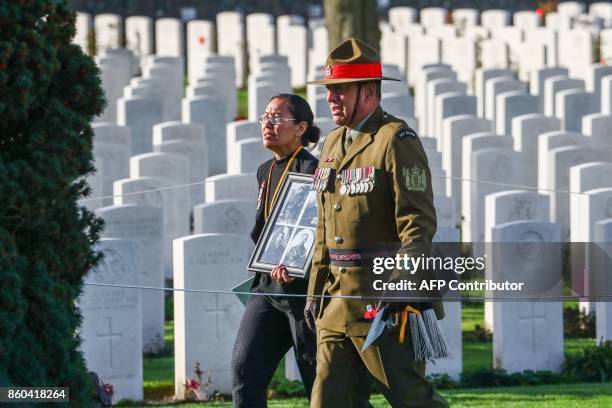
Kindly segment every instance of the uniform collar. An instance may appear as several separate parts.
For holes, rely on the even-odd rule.
[[[357,125],[352,129],[346,128],[348,133],[348,131],[364,133],[376,133],[383,123],[381,119],[383,118],[384,114],[382,107],[380,105],[367,116]]]
[[[375,134],[384,123],[383,119],[385,114],[379,105],[370,115],[355,136],[353,142],[342,159],[339,169],[340,170],[347,167],[352,159],[361,151],[366,147],[373,142]],[[349,128],[345,128],[347,132]]]

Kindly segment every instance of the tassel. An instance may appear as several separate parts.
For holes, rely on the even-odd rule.
[[[403,310],[402,312],[400,333],[399,334],[399,344],[403,344],[404,341],[405,329],[408,318],[408,314],[407,310]]]
[[[433,309],[428,309],[422,312],[424,319],[424,324],[433,349],[433,358],[444,358],[450,355],[447,344],[440,326]]]
[[[414,352],[415,356],[415,360],[428,360],[433,357],[434,353],[423,319],[420,313],[410,313],[409,316],[411,335],[412,334]]]

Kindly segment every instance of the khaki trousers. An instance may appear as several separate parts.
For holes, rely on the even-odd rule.
[[[377,381],[386,399],[393,408],[414,407],[448,407],[448,403],[433,390],[433,386],[425,377],[425,361],[415,361],[411,343],[412,339],[407,331],[404,343],[400,344],[397,329],[391,330],[384,334],[362,354],[360,352],[366,337],[349,337],[345,334],[317,327],[317,360],[316,377],[311,397],[311,408],[366,408],[374,379],[370,372],[376,372],[381,360],[388,386]]]

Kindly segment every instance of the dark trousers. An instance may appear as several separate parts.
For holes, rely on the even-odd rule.
[[[268,386],[280,361],[290,348],[293,347],[301,377],[308,397],[310,396],[316,373],[316,338],[314,333],[309,330],[302,315],[297,316],[293,314],[280,311],[272,306],[263,296],[253,295],[248,301],[240,325],[234,346],[232,358],[232,375],[233,387],[232,394],[234,407],[256,408],[267,407],[266,396]]]

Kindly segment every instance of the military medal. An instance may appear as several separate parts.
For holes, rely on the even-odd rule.
[[[347,193],[347,178],[348,178],[346,169],[341,173],[341,185],[340,192],[342,195],[346,195]]]
[[[263,193],[263,192],[265,188],[266,182],[265,180],[261,183],[260,187],[257,202],[257,206],[256,211],[259,211],[261,208]]]
[[[350,182],[350,194],[355,194],[356,190],[356,184],[355,169],[351,169],[350,174],[349,180]]]
[[[373,191],[375,180],[375,168],[372,166],[371,165],[368,169],[368,175],[367,179],[368,191],[369,192]]]

